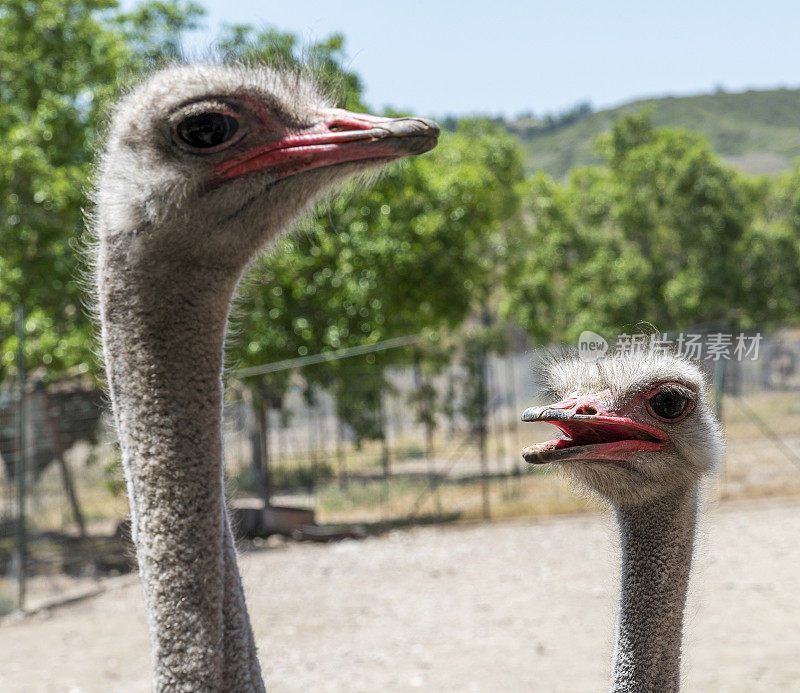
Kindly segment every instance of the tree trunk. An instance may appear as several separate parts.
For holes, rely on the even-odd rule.
[[[390,457],[386,421],[386,414],[383,399],[381,396],[380,401],[381,442],[381,463],[383,472],[383,476],[387,479],[391,476]]]
[[[487,337],[485,329],[479,349],[478,388],[479,414],[478,435],[481,481],[482,507],[482,519],[490,519],[490,514],[488,459],[487,443],[488,409],[488,351],[486,343]],[[484,308],[482,315],[482,323],[486,329],[492,321],[488,310]]]
[[[259,438],[261,454],[261,459],[260,464],[263,496],[266,508],[271,505],[271,499],[274,491],[272,483],[269,446],[270,438],[270,417],[265,394],[263,392],[256,405],[257,422],[259,431]]]
[[[265,500],[266,505],[270,504],[267,486],[263,471],[263,463],[262,424],[261,420],[263,405],[252,390],[247,390],[245,399],[247,410],[247,431],[250,445],[251,457],[251,467],[253,478],[257,488],[258,495]]]
[[[335,418],[336,434],[336,453],[338,476],[339,485],[340,489],[345,490],[348,485],[347,467],[346,458],[344,452],[343,427],[343,422],[337,417]]]
[[[65,492],[69,502],[75,522],[78,526],[80,539],[86,541],[87,535],[85,521],[77,496],[70,471],[65,459],[65,447],[59,419],[54,414],[49,397],[44,393],[45,409],[48,425],[55,442],[57,459],[60,469]]]

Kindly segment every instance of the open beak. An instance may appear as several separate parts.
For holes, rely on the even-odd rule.
[[[551,423],[560,429],[565,436],[526,447],[522,450],[523,457],[527,462],[535,464],[570,461],[613,461],[626,462],[637,453],[661,449],[668,441],[667,435],[658,428],[604,409],[597,394],[564,400],[550,405],[527,408],[522,415],[522,421]]]
[[[321,120],[308,128],[290,133],[281,139],[249,149],[233,159],[221,163],[215,169],[215,177],[221,181],[241,176],[248,173],[269,169],[280,179],[308,170],[348,162],[368,160],[387,160],[426,152],[434,148],[438,142],[439,126],[433,121],[421,118],[387,118],[355,113],[340,109],[332,109],[323,113]]]

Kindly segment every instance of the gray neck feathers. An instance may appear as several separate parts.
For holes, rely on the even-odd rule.
[[[697,510],[697,487],[675,491],[669,495],[642,505],[617,507],[617,513],[622,545],[622,581],[611,688],[612,693],[672,693],[679,690],[682,625],[692,556]]]
[[[229,306],[237,278],[205,268],[182,267],[148,273],[126,263],[125,252],[114,248],[113,240],[102,241],[98,276],[106,365],[131,506],[133,533],[152,638],[156,689],[160,691],[263,691],[254,641],[244,601],[223,494],[221,428],[223,343]]]

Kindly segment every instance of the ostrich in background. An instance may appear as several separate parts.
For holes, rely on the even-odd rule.
[[[415,118],[387,119],[335,109],[299,73],[229,66],[196,65],[175,67],[156,73],[120,101],[113,113],[109,135],[97,169],[94,227],[98,238],[96,276],[105,363],[130,503],[133,532],[153,648],[154,685],[157,690],[239,692],[264,690],[256,649],[245,604],[223,493],[221,426],[223,345],[231,300],[242,273],[259,249],[286,229],[324,190],[356,174],[399,157],[433,149],[439,130],[434,122]]]
[[[693,549],[700,482],[716,465],[723,451],[722,433],[706,399],[706,385],[700,370],[688,360],[669,354],[650,353],[618,355],[587,364],[576,357],[554,357],[545,369],[550,388],[559,402],[526,409],[522,421],[553,423],[565,436],[524,448],[524,460],[534,464],[553,464],[575,481],[604,497],[615,509],[621,536],[622,576],[611,691],[667,693],[679,691],[682,626]]]

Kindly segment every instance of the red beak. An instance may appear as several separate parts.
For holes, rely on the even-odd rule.
[[[386,118],[349,112],[341,109],[332,109],[324,113],[320,121],[307,129],[293,132],[279,140],[247,150],[235,158],[221,163],[215,168],[216,178],[221,181],[258,171],[269,169],[275,173],[278,179],[316,168],[360,160],[382,160],[423,153],[435,147],[438,140],[439,128],[435,122],[421,118]]]
[[[539,464],[571,460],[600,461],[616,460],[625,461],[637,453],[661,449],[668,441],[668,435],[659,428],[607,410],[602,403],[604,392],[580,397],[570,398],[550,405],[527,408],[522,415],[522,420],[528,422],[547,422],[557,426],[566,436],[529,446],[522,450],[524,459],[530,463]]]

